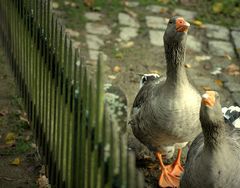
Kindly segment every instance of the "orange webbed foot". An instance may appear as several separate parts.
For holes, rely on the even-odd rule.
[[[179,187],[180,179],[180,178],[173,175],[165,168],[166,169],[162,169],[162,171],[159,181],[159,186],[163,188],[168,187]]]
[[[162,171],[160,177],[159,182],[159,186],[162,187],[179,187],[180,179],[179,177],[174,175],[173,173],[172,175],[173,170],[175,171],[174,169],[175,165],[170,165],[166,166],[163,164],[162,155],[160,153],[156,153],[156,157],[159,159],[161,170]]]
[[[174,164],[173,171],[172,169],[171,174],[176,176],[179,177],[183,174],[184,170],[184,168],[180,165],[182,164]]]
[[[171,174],[176,176],[180,177],[184,171],[184,169],[181,164],[181,156],[182,150],[180,149],[178,149],[178,152],[177,157],[175,161],[172,165],[172,167]]]

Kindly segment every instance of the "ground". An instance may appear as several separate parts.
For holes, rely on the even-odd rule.
[[[177,4],[166,4],[162,6],[158,1],[150,0],[146,1],[142,0],[136,3],[138,1],[129,1],[126,5],[122,5],[111,3],[109,5],[98,3],[92,8],[88,8],[78,4],[66,1],[56,2],[52,4],[55,14],[65,26],[65,30],[72,39],[75,47],[79,47],[87,62],[89,71],[93,73],[96,69],[96,59],[97,55],[100,51],[105,54],[104,71],[105,83],[109,83],[121,89],[125,95],[128,101],[127,106],[129,112],[135,96],[139,88],[140,74],[147,73],[152,73],[165,74],[165,63],[162,36],[166,23],[166,18],[178,13],[182,14],[191,24],[191,28],[189,34],[185,64],[190,80],[198,89],[201,93],[208,89],[212,89],[216,90],[220,93],[222,105],[225,106],[236,104],[240,105],[240,92],[239,47],[240,29],[231,27],[238,25],[239,17],[230,16],[225,19],[222,15],[219,17],[212,14],[204,17],[203,13],[199,14],[201,6],[197,7],[198,8],[182,6],[180,10]],[[9,67],[1,50],[0,61],[0,107],[0,126],[1,130],[0,137],[0,187],[34,187],[41,167],[34,143],[33,138],[29,125],[26,120],[26,116]],[[159,175],[158,165],[155,161],[140,160],[137,162],[139,170],[143,171],[146,178],[147,187],[157,187],[157,179]],[[14,133],[9,145],[6,145],[6,136],[10,133]],[[20,158],[20,164],[14,165],[10,165],[15,158]],[[214,25],[210,25],[200,22],[205,20]],[[217,17],[222,19],[213,20]]]
[[[39,161],[39,157],[36,151],[36,147],[33,140],[33,135],[29,124],[27,121],[20,96],[14,81],[14,78],[9,65],[3,52],[2,48],[0,48],[0,116],[0,130],[1,128],[0,137],[0,188],[30,188],[37,187],[36,184],[41,166]]]

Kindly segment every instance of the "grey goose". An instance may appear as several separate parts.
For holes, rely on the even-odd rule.
[[[186,41],[188,31],[190,24],[185,21],[183,17],[175,16],[170,19],[163,37],[164,41],[165,55],[167,66],[166,77],[151,76],[149,80],[142,84],[133,104],[131,119],[129,123],[136,138],[140,140],[145,145],[153,152],[155,152],[156,156],[159,160],[162,173],[159,180],[159,185],[162,187],[178,187],[181,173],[182,175],[183,169],[180,162],[181,150],[188,142],[193,140],[201,131],[199,116],[201,97],[197,90],[192,86],[188,79],[184,65]],[[171,158],[173,155],[175,148],[178,149],[178,154],[175,162],[170,165],[164,165],[162,157]]]
[[[183,188],[225,188],[229,187],[234,188],[240,188],[240,179],[238,175],[240,168],[240,129],[234,127],[226,123],[225,123],[220,103],[220,98],[218,93],[214,91],[207,91],[202,97],[202,103],[200,113],[200,119],[202,128],[202,132],[192,143],[188,152],[187,159],[185,165],[185,170],[181,180],[180,187]]]

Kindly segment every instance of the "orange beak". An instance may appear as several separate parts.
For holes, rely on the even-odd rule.
[[[176,21],[176,28],[177,32],[187,32],[190,26],[190,24],[183,19],[185,18],[179,17],[181,18],[177,18]]]
[[[216,95],[214,91],[206,91],[206,93],[202,95],[202,103],[206,106],[213,107],[215,103],[215,95]]]

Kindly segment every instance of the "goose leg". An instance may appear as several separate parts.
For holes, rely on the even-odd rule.
[[[181,164],[181,159],[182,149],[178,149],[178,152],[176,160],[173,162],[173,164],[166,166],[169,172],[171,172],[171,174],[177,177],[180,177],[184,170],[184,169]]]
[[[167,168],[163,163],[162,156],[158,151],[156,154],[156,155],[160,163],[161,171],[162,171],[160,177],[159,182],[159,186],[162,187],[178,187],[179,185],[180,179],[169,172]]]

